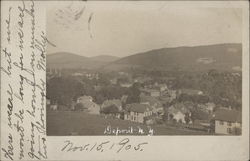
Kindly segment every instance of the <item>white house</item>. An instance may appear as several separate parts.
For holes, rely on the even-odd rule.
[[[180,89],[179,91],[178,89],[178,94],[182,94],[191,95],[203,95],[203,92],[199,90],[191,89]]]
[[[160,91],[161,92],[166,91],[168,88],[166,84],[161,84],[155,83],[154,86],[155,89],[159,89]]]
[[[120,86],[123,87],[128,88],[132,86],[134,84],[127,82],[125,83],[120,83]]]
[[[50,110],[53,110],[54,111],[58,109],[58,105],[56,104],[52,104],[54,105],[50,105]]]
[[[169,120],[175,120],[177,122],[186,123],[185,116],[187,113],[190,117],[191,116],[191,112],[189,110],[184,104],[180,103],[177,103],[169,107],[167,111],[168,119]],[[190,121],[189,123],[191,123]]]
[[[88,113],[93,114],[100,114],[100,106],[97,104],[93,102],[93,98],[90,96],[82,96],[77,99],[77,103],[81,103],[82,104],[84,108],[86,108]]]
[[[49,106],[51,105],[51,103],[50,99],[46,98],[46,105]]]
[[[51,100],[47,98],[46,101],[46,105],[48,110],[54,110],[52,111],[58,110],[58,105],[55,103],[51,103]]]
[[[163,107],[161,103],[157,98],[150,96],[140,95],[140,103],[142,104],[146,104],[150,106],[153,110],[153,113],[159,114],[163,112]]]
[[[90,96],[83,95],[85,96],[81,96],[77,98],[77,103],[82,103],[80,102],[88,101],[93,102],[93,98]]]
[[[129,104],[126,106],[126,110],[124,116],[124,120],[128,120],[141,123],[144,123],[144,118],[151,116],[152,116],[153,112],[152,108],[149,105],[136,103],[131,103],[133,104]]]
[[[219,109],[215,112],[214,119],[214,129],[215,133],[220,134],[229,134],[233,135],[237,134],[241,134],[241,127],[242,119],[241,121],[242,115],[241,117],[241,112],[235,110],[225,109]]]
[[[209,113],[212,113],[215,107],[215,104],[210,102],[209,102],[205,104],[198,104],[198,107]]]
[[[160,90],[155,89],[143,88],[145,89],[141,89],[141,92],[147,95],[154,97],[159,97],[161,94]]]

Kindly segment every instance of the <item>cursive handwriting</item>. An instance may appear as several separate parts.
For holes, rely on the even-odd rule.
[[[5,21],[7,25],[7,40],[10,45],[11,39],[11,33],[10,26],[11,22],[10,24],[11,20],[11,11],[12,7],[9,7],[9,10],[8,19]]]
[[[7,108],[8,121],[8,125],[11,129],[12,127],[12,119],[11,115],[12,117],[13,107],[13,92],[12,88],[10,84],[8,84],[9,88],[7,91],[8,96],[9,94]]]
[[[37,147],[39,147],[38,154],[45,159],[47,159],[47,149],[46,142],[46,138],[42,137],[40,141],[40,135],[38,141],[39,146]],[[41,140],[42,142],[42,149],[41,146]]]
[[[7,68],[8,69],[6,69],[1,66],[1,70],[4,71],[9,77],[11,74],[12,64],[11,53],[7,51],[7,48],[5,48],[2,50],[4,53],[5,58],[4,56],[5,59],[6,57],[6,62],[8,63]]]
[[[24,138],[25,134],[24,133],[25,131],[23,126],[19,124],[19,122],[18,120],[16,124],[14,124],[14,125],[16,129],[16,130],[19,134],[20,135],[19,144],[20,151],[19,152],[19,159],[21,160],[24,156],[24,148],[23,150],[24,146]]]
[[[13,160],[14,153],[13,150],[14,148],[12,142],[13,144],[13,138],[11,134],[9,132],[8,139],[8,150],[7,150],[3,148],[2,149],[2,150],[4,153],[5,158]]]
[[[37,21],[36,2],[32,0],[28,1],[23,0],[13,4],[7,4],[5,11],[9,13],[3,17],[5,23],[2,24],[4,33],[3,39],[8,41],[3,42],[1,51],[2,59],[1,71],[3,74],[3,80],[1,84],[3,87],[3,102],[1,111],[4,115],[3,119],[6,124],[6,131],[2,137],[3,143],[1,147],[2,156],[7,160],[15,160],[48,159],[47,152],[46,127],[45,117],[46,105],[46,80],[45,76],[46,66],[46,46],[48,42],[44,31],[41,27],[43,22]],[[15,19],[18,21],[11,21]]]
[[[80,145],[76,145],[76,144],[69,140],[67,140],[63,143],[65,143],[62,148],[61,151],[66,152],[83,152],[81,151],[88,152],[92,151],[103,152],[109,150],[115,150],[116,153],[119,153],[123,151],[133,150],[134,151],[143,151],[146,144],[148,144],[148,142],[144,142],[133,144],[130,140],[129,138],[125,138],[120,141],[116,143],[109,140],[103,142],[97,143],[97,142],[93,144],[88,143]]]
[[[25,12],[31,17],[31,44],[30,46],[33,50],[34,48],[35,40],[34,42],[35,36],[35,12],[34,7],[35,5],[33,0],[31,0],[30,10],[26,8],[24,8]]]

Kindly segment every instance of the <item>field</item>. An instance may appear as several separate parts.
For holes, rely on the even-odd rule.
[[[84,112],[78,111],[47,111],[47,135],[52,136],[58,136],[81,135],[105,135],[104,132],[108,125],[115,129],[118,127],[120,129],[128,129],[132,127],[134,129],[133,134],[127,134],[128,135],[143,135],[136,132],[136,128],[138,131],[138,127],[144,131],[144,135],[147,135],[150,128],[153,129],[154,133],[153,135],[210,135],[207,133],[203,132],[171,127],[164,125],[154,125],[149,128],[146,125],[123,120],[107,118],[104,118],[104,116],[96,115],[91,115]]]

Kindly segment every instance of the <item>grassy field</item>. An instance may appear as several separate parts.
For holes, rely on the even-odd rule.
[[[138,129],[138,126],[145,131],[145,134],[148,134],[149,129],[146,125],[123,120],[107,118],[105,118],[99,115],[91,115],[84,112],[78,111],[47,111],[47,135],[52,136],[57,136],[80,135],[105,135],[104,133],[106,126],[111,126],[112,128],[127,129],[130,127],[133,127],[133,129]],[[208,133],[203,132],[184,129],[175,128],[164,125],[154,125],[150,127],[154,130],[154,135],[208,135]],[[137,132],[133,132],[133,135],[139,135]]]

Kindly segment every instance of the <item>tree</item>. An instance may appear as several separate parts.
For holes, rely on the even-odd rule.
[[[75,110],[79,111],[80,110],[86,110],[88,109],[84,106],[85,105],[81,103],[77,103],[75,106]]]
[[[56,102],[60,105],[64,105],[68,107],[71,105],[72,100],[74,100],[82,94],[84,90],[83,85],[82,83],[72,78],[68,77],[56,77],[49,80],[48,79],[47,86],[47,96],[51,101],[52,102]]]
[[[98,104],[102,104],[106,99],[103,95],[98,92],[97,94],[96,92],[95,98],[95,102]]]
[[[190,118],[194,124],[195,119],[196,120],[209,120],[209,114],[201,110],[196,107],[192,109],[191,112],[191,117]]]
[[[190,124],[189,123],[191,120],[189,113],[185,113],[185,117],[184,117],[186,124]]]
[[[112,104],[112,105],[106,107],[101,110],[101,113],[108,114],[114,114],[119,112],[119,110],[116,106]]]
[[[139,89],[140,85],[138,84],[134,84],[133,86],[129,88],[128,97],[126,101],[126,104],[137,103],[140,101],[140,91]]]

